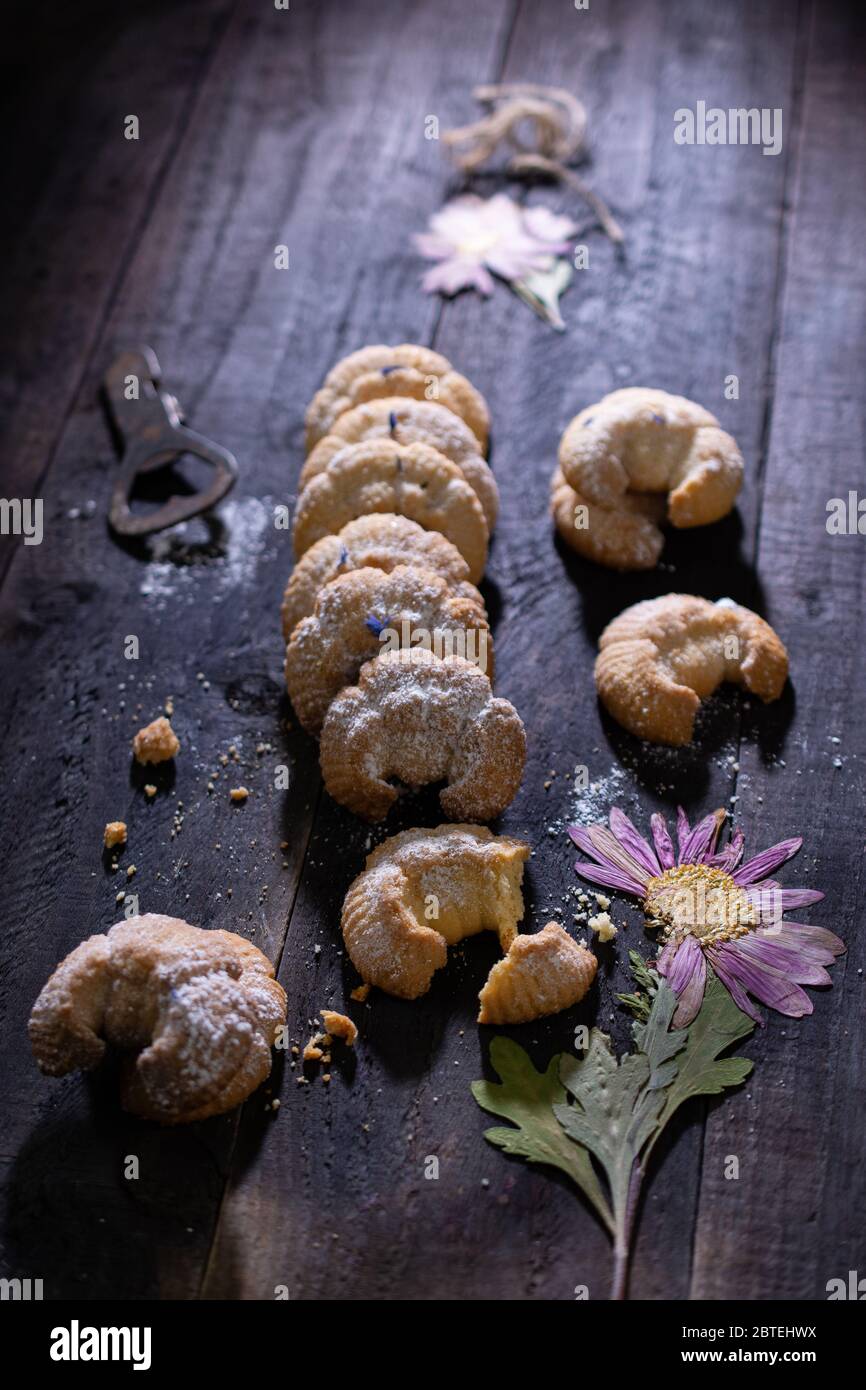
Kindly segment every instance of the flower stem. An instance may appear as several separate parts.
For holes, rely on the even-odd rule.
[[[635,1218],[643,1175],[643,1168],[635,1161],[630,1177],[626,1202],[622,1211],[617,1214],[616,1231],[614,1245],[614,1266],[610,1297],[610,1301],[622,1301],[626,1300],[632,1240]]]

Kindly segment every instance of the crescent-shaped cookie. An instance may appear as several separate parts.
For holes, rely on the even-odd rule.
[[[492,639],[483,609],[468,598],[454,596],[445,581],[433,572],[413,566],[401,566],[388,573],[373,568],[359,569],[336,578],[319,592],[314,614],[302,620],[294,629],[286,650],[285,671],[287,689],[300,723],[309,733],[318,734],[330,703],[343,687],[354,683],[363,664],[386,650],[426,645],[439,655],[457,654],[471,661],[492,678]]]
[[[558,533],[569,547],[584,558],[607,567],[625,571],[650,569],[656,565],[664,544],[664,536],[658,525],[664,515],[664,501],[659,496],[645,493],[625,493],[610,507],[587,502],[566,482],[561,470],[557,467],[551,481],[551,510]]]
[[[431,829],[412,829],[387,839],[368,856],[364,870],[350,886],[343,907],[341,924],[348,955],[365,981],[401,998],[414,999],[428,991],[434,972],[445,964],[448,946],[484,930],[496,930],[503,951],[509,948],[523,914],[522,885],[523,865],[529,855],[529,846],[520,840],[494,836],[485,826],[451,823]]]
[[[478,440],[482,451],[486,453],[489,429],[489,411],[484,398],[468,380],[453,369],[449,361],[440,354],[418,345],[402,344],[397,346],[371,345],[352,353],[333,367],[307,409],[305,420],[307,451],[330,431],[339,416],[358,405],[377,398],[398,396],[437,402],[464,420]]]
[[[469,581],[469,567],[455,546],[438,532],[428,531],[406,517],[387,513],[376,513],[360,517],[344,526],[338,534],[325,536],[306,551],[295,566],[287,584],[281,608],[282,631],[286,642],[299,621],[313,612],[319,591],[339,574],[370,567],[389,572],[401,564],[418,565],[439,574],[455,594],[471,600],[486,614],[481,594]]]
[[[256,1089],[271,1070],[271,1048],[286,1017],[286,997],[266,956],[244,938],[222,930],[206,931],[167,916],[150,914],[118,923],[104,935],[91,936],[60,963],[40,993],[31,1013],[28,1035],[41,1071],[54,1077],[99,1064],[109,1044],[124,1053],[121,1097],[126,1110],[168,1124],[200,1120],[232,1109]]]
[[[368,821],[383,820],[399,794],[389,778],[414,787],[445,780],[439,803],[447,818],[485,822],[500,814],[512,800],[520,783],[525,760],[525,733],[521,719],[509,701],[493,696],[488,678],[474,665],[456,655],[442,659],[421,648],[383,654],[362,667],[357,686],[345,688],[331,703],[321,734],[320,759],[325,786],[334,799]]]
[[[478,1023],[502,1025],[520,1024],[559,1012],[576,1004],[585,996],[595,977],[598,961],[593,953],[573,940],[558,923],[550,922],[539,933],[516,935],[503,959],[494,965],[479,996],[480,1008]]]
[[[488,529],[480,502],[458,467],[437,451],[419,443],[403,447],[394,441],[383,439],[347,446],[302,490],[296,506],[293,535],[296,556],[300,557],[323,536],[338,532],[351,520],[367,513],[392,513],[407,516],[429,530],[439,531],[455,545],[469,565],[471,582],[477,582],[483,573],[487,557]]]
[[[685,528],[712,523],[730,513],[742,483],[743,459],[734,439],[720,428],[718,420],[701,406],[682,397],[646,388],[628,388],[616,391],[578,413],[564,432],[559,449],[559,464],[566,482],[585,500],[611,509],[626,492],[667,493],[667,519],[674,527]]]
[[[490,533],[494,530],[498,516],[499,502],[498,488],[493,473],[480,451],[478,440],[461,418],[438,403],[397,397],[388,397],[358,406],[337,418],[330,432],[311,451],[301,471],[298,487],[303,488],[347,444],[382,438],[392,439],[401,445],[420,443],[435,449],[458,466],[481,503]]]
[[[599,697],[607,710],[620,724],[641,739],[677,746],[687,744],[692,740],[695,719],[700,703],[724,681],[739,684],[766,702],[779,698],[787,678],[788,662],[786,649],[772,628],[754,612],[724,599],[714,603],[698,596],[671,594],[629,607],[608,625],[601,637],[594,672]]]

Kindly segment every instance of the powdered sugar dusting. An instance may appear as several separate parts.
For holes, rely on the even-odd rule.
[[[146,565],[139,592],[159,611],[179,599],[192,603],[198,596],[200,583],[205,572],[209,595],[234,590],[253,581],[259,561],[266,547],[268,531],[273,524],[273,499],[249,497],[229,500],[214,514],[212,539],[203,542],[192,539],[200,533],[201,519],[157,535],[150,540],[151,561]]]

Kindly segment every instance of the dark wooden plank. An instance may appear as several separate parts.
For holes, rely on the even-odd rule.
[[[727,800],[734,788],[740,704],[728,696],[719,700],[693,756],[648,755],[599,718],[590,675],[596,640],[603,623],[628,602],[673,588],[760,602],[751,558],[755,531],[785,169],[755,149],[726,149],[703,161],[673,144],[673,111],[701,93],[725,106],[753,103],[758,76],[762,104],[790,106],[796,37],[787,6],[613,5],[578,12],[554,4],[523,6],[508,48],[506,77],[540,77],[578,91],[590,107],[594,162],[589,176],[625,223],[628,240],[624,264],[598,233],[587,233],[592,266],[564,301],[570,332],[560,340],[500,289],[487,304],[468,296],[446,307],[434,342],[477,381],[491,402],[503,511],[486,587],[497,614],[498,690],[515,701],[527,724],[531,753],[521,793],[502,821],[504,829],[529,836],[536,851],[529,871],[528,924],[539,925],[555,914],[570,922],[571,853],[563,832],[574,799],[565,775],[581,762],[601,784],[591,802],[601,816],[614,798],[643,816],[682,797],[694,814]],[[288,1284],[293,1297],[570,1298],[577,1283],[606,1298],[611,1267],[607,1243],[568,1186],[495,1153],[481,1139],[485,1121],[468,1094],[468,1082],[483,1073],[487,1043],[474,1024],[477,991],[495,954],[491,944],[473,940],[456,957],[425,999],[409,1005],[377,995],[364,1008],[349,1006],[363,1030],[356,1066],[326,1086],[284,1087],[281,1115],[263,1147],[245,1123],[205,1287],[206,1296],[272,1297],[275,1284]],[[560,432],[573,412],[610,388],[629,383],[654,384],[701,399],[737,434],[750,467],[739,516],[705,534],[673,538],[657,575],[621,578],[569,559],[554,548],[547,516],[547,488]],[[338,921],[343,892],[362,862],[364,832],[325,798],[318,811],[281,968],[299,1040],[317,1007],[344,1003],[356,978],[341,957]],[[632,1291],[642,1297],[686,1297],[700,1162],[700,1115],[681,1129],[644,1214]],[[600,989],[577,1012],[514,1033],[541,1057],[569,1043],[575,1023],[600,1019],[624,1044],[628,1029],[611,1002],[625,981],[624,950],[647,940],[632,924],[608,959]],[[421,225],[450,185],[435,147],[424,148],[419,128],[406,162],[425,171],[425,188],[405,228]],[[410,129],[429,108],[447,126],[473,114],[464,89],[453,82],[447,98],[419,95]],[[426,799],[405,807],[386,829],[436,821],[435,802]],[[375,327],[394,338],[402,325],[383,296]],[[744,385],[736,406],[723,400],[724,376],[735,371]],[[423,1177],[426,1157],[439,1158],[439,1180]],[[410,284],[421,268],[401,259]]]
[[[0,455],[3,459],[5,497],[35,497],[114,293],[194,103],[198,87],[223,30],[232,0],[170,6],[149,0],[121,16],[112,0],[92,0],[71,8],[40,0],[17,14],[4,33],[0,126],[6,147],[3,219],[0,223],[0,263],[4,267],[0,329]],[[17,540],[0,537],[0,577],[4,573]],[[124,120],[131,113],[140,117],[140,139],[124,139]]]
[[[459,4],[344,7],[296,4],[287,13],[247,0],[223,40],[89,362],[46,485],[46,535],[41,547],[19,547],[0,600],[4,806],[32,808],[32,834],[21,838],[21,816],[5,816],[0,836],[5,911],[2,968],[5,1148],[12,1157],[4,1259],[11,1274],[44,1271],[46,1295],[192,1296],[199,1286],[238,1116],[184,1132],[163,1132],[119,1118],[112,1080],[43,1082],[28,1055],[25,1026],[32,1000],[57,960],[89,933],[106,929],[120,914],[114,899],[126,877],[105,872],[100,852],[102,826],[109,817],[127,819],[131,839],[121,866],[135,863],[141,910],[164,911],[244,932],[279,957],[319,787],[315,747],[295,732],[283,736],[278,600],[291,563],[288,535],[273,526],[273,505],[290,500],[299,465],[303,407],[330,361],[373,336],[429,338],[439,307],[416,293],[416,267],[405,255],[406,234],[427,191],[429,171],[405,160],[407,133],[443,90],[493,70],[508,29],[510,9],[497,4],[475,7],[470,22]],[[235,450],[243,473],[233,496],[211,523],[139,551],[119,549],[106,535],[103,518],[116,464],[98,399],[99,381],[116,348],[149,340],[194,425]],[[183,753],[154,803],[146,803],[128,753],[130,734],[173,694]],[[131,1152],[141,1159],[142,1177],[135,1189],[121,1177],[121,1159]],[[271,1123],[258,1100],[248,1115],[247,1145]],[[254,793],[242,809],[227,802],[229,774]],[[471,45],[457,58],[442,33],[461,24]],[[123,660],[123,638],[131,632],[140,638],[140,662]],[[290,245],[291,272],[274,270],[274,245]],[[274,794],[274,766],[290,768],[289,793]],[[241,760],[227,771],[217,760],[233,743]],[[69,517],[85,498],[97,504],[88,518]],[[177,802],[183,802],[184,828],[172,838]]]
[[[780,876],[783,882],[825,889],[826,902],[790,915],[828,926],[847,939],[849,952],[832,968],[833,990],[813,992],[815,1015],[796,1022],[771,1015],[767,1029],[748,1046],[758,1065],[745,1090],[711,1116],[707,1129],[691,1295],[695,1297],[826,1299],[828,1281],[864,1267],[863,1222],[866,1188],[863,1164],[866,1070],[864,1064],[866,929],[862,902],[864,773],[866,768],[862,703],[864,684],[864,536],[826,531],[828,499],[863,491],[864,427],[861,378],[866,348],[866,283],[861,246],[866,210],[866,158],[862,138],[866,84],[863,14],[853,8],[816,6],[806,65],[802,133],[791,212],[784,297],[757,564],[773,612],[790,647],[796,717],[770,750],[762,750],[751,729],[743,746],[738,789],[743,826],[755,851],[793,833],[805,835],[805,849]],[[740,1158],[740,1180],[725,1180],[726,1156]]]

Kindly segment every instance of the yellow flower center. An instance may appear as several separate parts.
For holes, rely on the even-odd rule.
[[[644,901],[647,927],[662,930],[664,943],[682,941],[687,934],[696,937],[704,946],[717,942],[734,940],[752,931],[759,921],[758,911],[743,888],[736,884],[731,876],[718,868],[703,865],[687,864],[666,870],[662,875],[652,878],[647,885]]]

